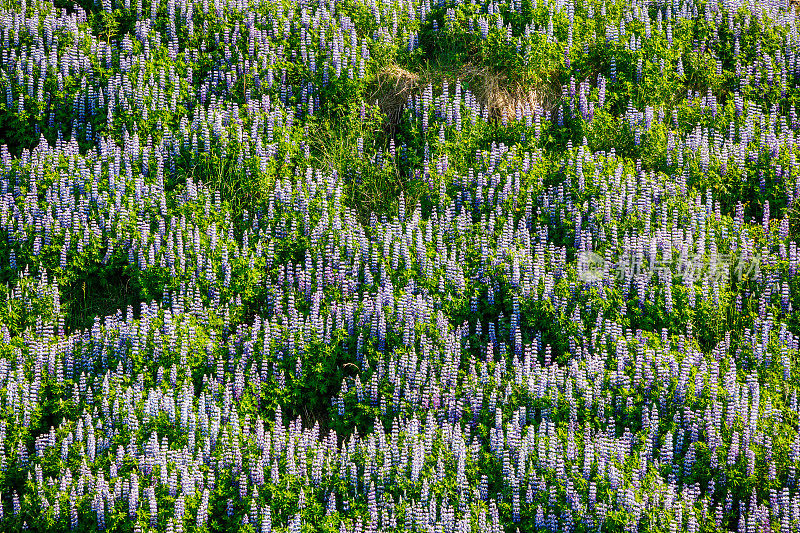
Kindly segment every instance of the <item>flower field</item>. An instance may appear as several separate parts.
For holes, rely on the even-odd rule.
[[[0,531],[440,533],[591,532],[790,533],[800,530],[800,126],[800,15],[788,0],[503,0],[0,0]]]

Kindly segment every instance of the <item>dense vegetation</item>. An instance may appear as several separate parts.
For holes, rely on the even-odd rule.
[[[791,532],[800,529],[800,320],[799,316],[800,147],[800,23],[792,3],[743,1],[459,0],[54,0],[0,0],[0,529],[111,531],[470,532]]]

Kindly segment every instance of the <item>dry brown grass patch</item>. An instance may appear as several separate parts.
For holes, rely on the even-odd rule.
[[[504,116],[511,120],[515,119],[518,107],[523,112],[527,106],[530,111],[538,108],[542,112],[549,114],[555,105],[561,87],[555,82],[545,82],[532,87],[517,83],[512,83],[508,81],[506,76],[498,74],[487,67],[479,67],[468,65],[459,73],[459,77],[467,81],[481,105],[487,107],[490,118],[500,120]]]
[[[388,123],[393,125],[399,122],[405,104],[409,97],[427,84],[426,78],[395,65],[390,65],[382,70],[377,77],[377,86],[369,97],[369,103],[377,103],[382,114],[384,114]]]
[[[457,71],[446,73],[434,70],[417,74],[395,65],[391,65],[383,69],[377,77],[375,88],[369,96],[369,103],[376,103],[385,117],[387,126],[392,127],[396,126],[402,116],[403,110],[411,95],[420,93],[429,84],[439,84],[446,80],[450,83],[456,83],[460,80],[466,82],[481,105],[488,109],[489,118],[500,121],[504,115],[510,120],[515,119],[518,106],[523,112],[526,107],[531,111],[536,109],[548,115],[552,112],[560,94],[560,86],[557,80],[551,79],[532,87],[509,82],[506,76],[497,73],[488,67],[467,64]]]

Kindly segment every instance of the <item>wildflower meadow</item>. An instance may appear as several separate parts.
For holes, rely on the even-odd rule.
[[[226,532],[635,533],[790,533],[800,531],[800,4],[776,0],[0,0],[0,531]]]

